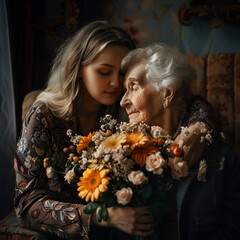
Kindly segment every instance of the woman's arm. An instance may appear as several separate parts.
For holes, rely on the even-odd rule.
[[[54,118],[45,105],[32,108],[32,109],[28,114],[23,124],[22,134],[18,144],[15,160],[16,182],[16,188],[15,207],[17,215],[22,225],[35,230],[53,234],[62,237],[60,238],[79,239],[88,239],[90,221],[91,215],[86,215],[83,211],[84,205],[65,202],[60,202],[53,199],[49,194],[50,190],[61,193],[61,185],[57,178],[47,178],[46,173],[41,161],[45,157],[49,157],[55,151],[61,151],[60,146],[56,145],[57,140],[53,136],[51,131],[54,127]]]

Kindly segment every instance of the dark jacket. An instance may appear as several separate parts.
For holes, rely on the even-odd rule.
[[[240,162],[235,153],[233,148],[218,138],[215,138],[211,146],[204,151],[200,160],[206,160],[208,167],[206,173],[206,182],[202,182],[197,179],[199,163],[191,170],[187,178],[180,180],[177,187],[176,196],[177,206],[176,213],[177,217],[176,219],[177,225],[174,221],[170,222],[164,218],[162,223],[158,227],[158,238],[164,240],[238,240],[240,235]],[[115,229],[100,229],[93,240],[108,239],[113,239],[117,240],[124,239],[129,240],[135,238],[120,231]],[[171,203],[165,207],[169,209],[174,208],[174,204]]]
[[[240,238],[240,162],[232,148],[228,145],[222,142],[220,139],[216,138],[210,148],[206,149],[201,158],[206,160],[208,164],[208,168],[206,174],[206,182],[201,182],[197,180],[197,171],[193,170],[187,178],[180,181],[178,186],[177,195],[177,203],[179,223],[180,230],[179,233],[181,240],[205,240],[209,239],[214,240],[236,240]]]

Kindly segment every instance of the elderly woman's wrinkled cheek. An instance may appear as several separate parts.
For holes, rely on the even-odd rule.
[[[139,121],[143,121],[149,123],[150,125],[153,119],[154,107],[151,103],[146,103],[146,105],[143,105],[142,108],[142,115],[141,113],[142,117],[141,115],[142,119]]]
[[[162,104],[162,96],[152,87],[146,87],[141,90],[143,91],[138,91],[133,94],[131,98],[132,106],[132,108],[130,112],[134,112],[134,114],[130,114],[129,117],[130,122],[138,122],[143,121],[151,125],[159,123],[159,119],[162,114],[162,109],[163,111]]]
[[[146,121],[150,120],[151,116],[151,112],[153,112],[153,109],[154,107],[150,98],[150,95],[143,91],[136,94],[136,96],[132,100],[134,107],[134,108],[136,112],[135,117],[137,118],[134,120],[138,122],[143,121],[147,122]]]

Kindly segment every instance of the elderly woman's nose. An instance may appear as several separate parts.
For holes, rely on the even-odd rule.
[[[120,106],[123,107],[125,107],[130,104],[130,99],[128,98],[127,91],[122,98],[120,102]]]

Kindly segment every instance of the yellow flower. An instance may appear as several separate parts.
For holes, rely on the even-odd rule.
[[[137,145],[139,147],[146,144],[149,140],[150,141],[149,137],[144,134],[145,133],[139,132],[135,132],[133,133],[127,134],[126,144],[129,144],[132,151]]]
[[[102,192],[103,192],[107,191],[108,187],[107,186],[109,182],[111,179],[110,177],[106,177],[110,170],[108,169],[102,169],[101,171],[97,170],[89,169],[89,168],[83,172],[83,176],[81,177],[80,178],[80,182],[77,183],[78,187],[77,191],[79,191],[79,192],[78,196],[83,199],[85,198],[86,202],[90,201],[93,202],[99,198]]]
[[[84,149],[91,143],[92,139],[92,137],[95,133],[94,131],[93,133],[89,133],[88,136],[86,136],[82,137],[82,138],[79,143],[77,147],[77,152],[79,153]]]
[[[121,145],[121,144],[125,142],[126,138],[126,135],[124,134],[114,134],[110,136],[105,139],[102,143],[103,148],[108,148],[115,149]]]

